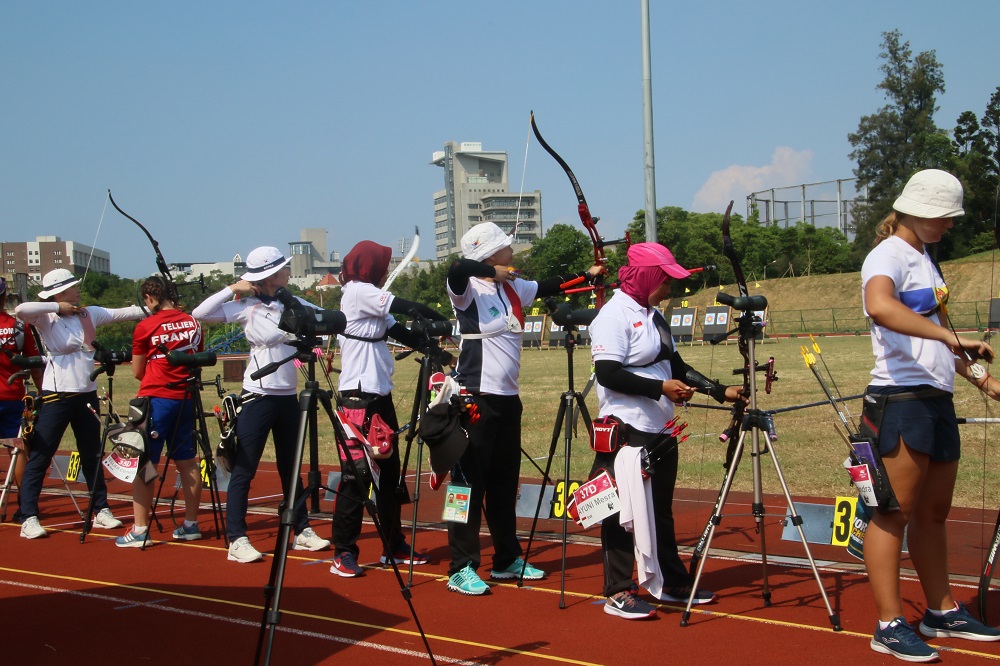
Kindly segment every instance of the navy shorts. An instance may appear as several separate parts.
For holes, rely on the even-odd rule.
[[[960,459],[961,448],[959,431],[952,393],[941,391],[940,395],[927,398],[893,401],[887,402],[879,433],[879,453],[884,456],[895,450],[901,437],[905,444],[911,449],[929,456],[933,462],[954,462]],[[884,393],[921,391],[929,387],[869,387],[868,391],[875,394]]]
[[[24,408],[24,402],[20,400],[14,400],[12,401],[0,401],[0,438],[12,438],[17,437],[20,429]]]
[[[158,463],[165,443],[169,446],[170,458],[178,462],[195,458],[193,405],[191,400],[160,398],[152,397],[151,401],[150,414],[147,430],[150,434],[154,431],[159,435],[155,438],[150,435],[148,457],[154,465]]]

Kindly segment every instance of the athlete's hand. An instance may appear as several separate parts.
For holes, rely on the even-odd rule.
[[[679,403],[688,401],[695,394],[695,388],[688,386],[679,380],[673,379],[662,382],[661,394],[667,397],[674,403]]]
[[[229,288],[236,296],[256,296],[259,292],[257,286],[247,280],[240,280],[240,281],[229,286]]]

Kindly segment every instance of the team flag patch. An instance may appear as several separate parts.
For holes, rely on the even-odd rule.
[[[634,328],[638,328],[642,326],[643,324],[643,322],[639,321],[635,322],[634,321],[633,326]]]

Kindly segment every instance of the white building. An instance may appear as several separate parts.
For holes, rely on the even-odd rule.
[[[514,233],[516,225],[515,251],[523,249],[533,240],[543,235],[540,190],[525,193],[509,192],[508,162],[506,151],[483,151],[481,142],[446,142],[443,151],[434,151],[431,164],[444,168],[444,189],[434,193],[434,242],[435,259],[442,260],[453,254],[461,254],[460,239],[474,225],[484,221],[494,222],[509,234]]]

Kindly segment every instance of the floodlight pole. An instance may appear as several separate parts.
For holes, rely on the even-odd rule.
[[[640,0],[641,10],[641,29],[643,112],[645,203],[645,216],[646,242],[656,242],[656,225],[657,219],[655,187],[655,173],[652,98],[650,41],[649,18],[649,0]]]

